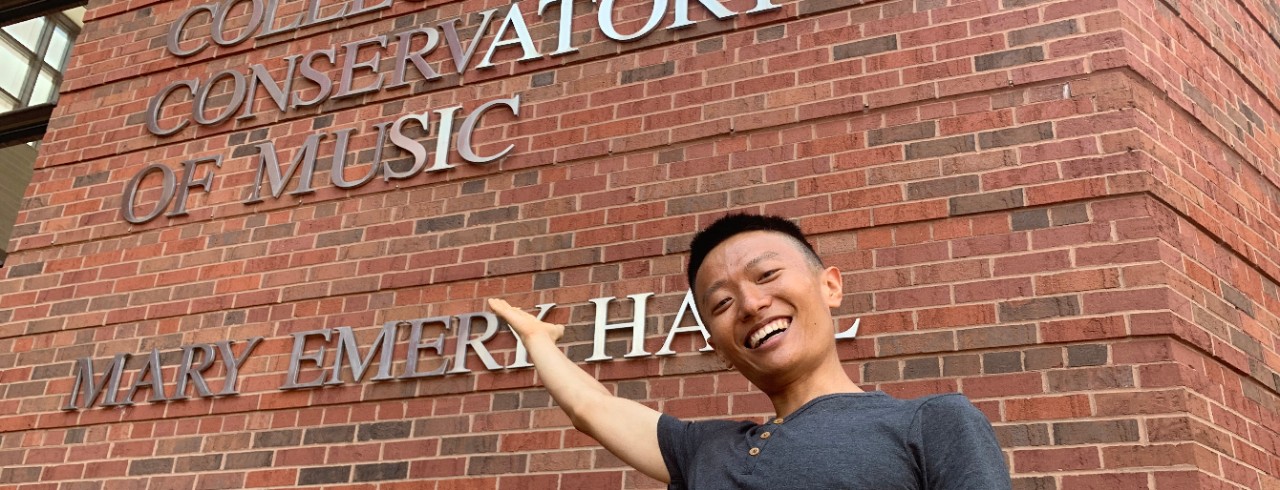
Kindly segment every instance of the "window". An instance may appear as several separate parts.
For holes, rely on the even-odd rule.
[[[70,50],[71,41],[78,32],[82,23],[83,7],[66,12],[34,18],[17,23],[0,27],[0,66],[5,67],[0,72],[0,111],[6,112],[21,108],[56,102],[56,88],[61,80],[61,74]]]
[[[0,0],[0,33],[0,268],[4,265],[14,224],[27,186],[32,176],[38,142],[44,133],[58,97],[58,88],[73,44],[83,25],[85,0]]]

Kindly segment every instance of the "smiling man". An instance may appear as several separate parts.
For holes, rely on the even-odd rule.
[[[618,398],[566,358],[555,344],[564,327],[542,322],[500,300],[490,300],[491,307],[511,324],[526,346],[542,381],[576,426],[633,467],[677,489],[1009,489],[1009,474],[989,423],[961,394],[948,394],[901,401],[880,392],[863,392],[846,374],[836,352],[831,309],[840,306],[843,297],[840,270],[824,266],[797,226],[782,218],[733,214],[717,221],[693,238],[687,277],[715,351],[771,399],[776,415],[762,424],[744,421],[682,421],[632,401]]]

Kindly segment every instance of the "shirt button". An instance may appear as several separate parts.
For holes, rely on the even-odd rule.
[[[768,439],[771,435],[771,433],[767,431],[761,434],[761,439]]]
[[[753,447],[749,450],[749,454],[752,456],[756,456],[760,453],[760,449],[757,447]]]
[[[776,424],[782,424],[784,421],[784,419],[780,417],[775,419],[774,419],[773,423]]]

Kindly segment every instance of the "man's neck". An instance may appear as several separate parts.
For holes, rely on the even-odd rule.
[[[779,392],[769,394],[772,403],[778,416],[784,418],[805,404],[812,400],[825,395],[841,393],[860,393],[864,391],[849,378],[838,361],[826,363],[809,375],[802,377]]]

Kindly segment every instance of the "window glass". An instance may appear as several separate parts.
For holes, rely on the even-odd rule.
[[[16,39],[30,50],[35,51],[39,40],[40,34],[46,21],[44,17],[39,17],[16,24],[4,27],[3,30]]]
[[[70,39],[68,34],[62,27],[56,27],[53,31],[48,50],[45,54],[44,59],[46,63],[55,68],[60,69],[64,68],[65,59],[70,43]]]
[[[55,87],[54,82],[54,73],[48,70],[42,70],[38,76],[32,94],[31,100],[29,105],[33,106],[51,101],[53,99]]]
[[[4,67],[0,71],[0,88],[15,98],[21,93],[22,86],[29,68],[29,62],[27,56],[7,42],[0,41],[0,67]]]

